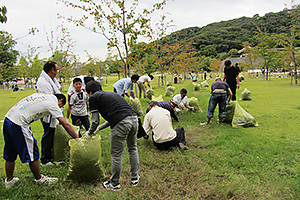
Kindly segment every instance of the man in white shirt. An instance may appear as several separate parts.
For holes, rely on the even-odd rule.
[[[147,83],[148,87],[151,88],[150,83],[151,81],[154,77],[151,75],[147,76],[149,75],[143,75],[142,77],[141,75],[137,82],[139,89],[139,98],[141,98],[141,94],[143,91],[144,97],[145,99],[146,97],[146,87],[145,83]]]
[[[187,150],[188,148],[186,145],[185,137],[185,133],[184,128],[180,127],[175,130],[172,127],[172,120],[169,111],[165,109],[158,106],[158,102],[156,101],[150,101],[149,104],[149,112],[145,115],[143,127],[147,135],[149,135],[152,129],[152,137],[154,146],[155,146],[160,150],[168,150],[173,147],[178,147],[182,149]]]
[[[49,94],[58,94],[62,93],[60,91],[61,87],[57,80],[55,78],[58,72],[58,67],[55,61],[49,61],[45,63],[45,64],[39,78],[38,79],[36,85],[36,92],[38,93]],[[58,123],[58,121],[50,115],[43,117],[42,122],[44,133],[42,137],[41,146],[41,163],[47,165],[53,165],[51,161],[52,161],[53,155],[53,149],[52,151],[53,145],[54,135],[56,126]]]
[[[78,137],[71,125],[64,119],[61,109],[66,102],[66,97],[62,94],[50,95],[39,93],[35,93],[21,100],[6,113],[3,128],[3,133],[5,144],[3,153],[3,157],[6,161],[5,166],[6,176],[5,183],[5,187],[8,188],[15,184],[19,179],[14,177],[15,161],[18,155],[22,163],[29,163],[30,168],[35,178],[35,183],[52,183],[57,182],[58,178],[51,178],[41,175],[39,163],[39,152],[37,142],[31,131],[30,124],[48,115],[52,115],[52,117],[59,120],[62,125],[66,130],[74,139]]]
[[[185,106],[187,108],[193,110],[193,107],[190,107],[189,104],[188,99],[186,95],[187,95],[187,91],[185,88],[181,89],[180,94],[175,95],[172,99],[171,101],[178,105],[178,106],[182,111]]]

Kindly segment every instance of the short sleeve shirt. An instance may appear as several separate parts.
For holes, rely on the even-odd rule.
[[[89,113],[87,113],[87,108],[88,96],[86,92],[82,91],[81,92],[77,92],[73,93],[70,97],[70,101],[69,103],[72,109],[71,110],[71,114],[75,116],[85,116]]]
[[[147,81],[150,82],[151,80],[151,78],[149,76],[145,75],[141,76],[138,80],[138,81],[143,83]]]
[[[229,87],[229,86],[226,82],[222,81],[218,81],[214,82],[211,86],[211,91],[214,91],[216,89],[224,89],[222,90],[227,91]]]
[[[6,117],[10,120],[16,124],[20,126],[27,126],[31,124],[31,123],[40,119],[45,116],[50,115],[54,118],[63,117],[63,114],[61,110],[58,105],[57,97],[54,95],[50,95],[39,93],[35,93],[29,96],[28,96],[21,100],[14,106],[9,110],[5,116]]]
[[[224,72],[226,76],[226,83],[236,83],[237,81],[236,82],[236,77],[239,73],[237,68],[233,66],[229,68],[227,67],[224,68]]]
[[[181,94],[178,94],[174,96],[173,99],[176,99],[178,102],[178,104],[183,103],[185,105],[189,105],[187,96],[186,96],[183,98],[181,98]]]
[[[134,110],[133,109],[123,97],[115,93],[111,92],[97,91],[91,97],[90,95],[89,102],[90,112],[92,113],[96,111],[98,111],[105,120],[109,122],[111,127],[112,127],[122,120],[128,116],[136,116],[136,114]]]
[[[124,78],[117,81],[113,86],[116,90],[119,95],[121,95],[125,93],[127,93],[128,88],[131,91],[129,92],[134,92],[133,83],[132,84],[131,79],[129,76],[128,78]]]

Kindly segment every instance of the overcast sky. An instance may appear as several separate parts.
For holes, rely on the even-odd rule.
[[[170,13],[169,18],[173,20],[177,30],[194,26],[201,27],[214,22],[224,21],[232,19],[239,18],[244,16],[251,17],[256,14],[262,16],[270,12],[278,12],[283,10],[286,6],[291,8],[291,0],[203,0],[170,0],[164,10]],[[31,35],[17,40],[16,49],[22,52],[26,52],[26,46],[36,47],[40,46],[40,58],[46,57],[50,56],[48,43],[46,39],[46,33],[50,33],[50,30],[54,30],[62,21],[57,18],[57,12],[66,16],[75,15],[73,9],[65,7],[62,3],[55,0],[1,0],[0,6],[6,5],[7,11],[7,17],[8,19],[6,24],[0,24],[0,30],[4,30],[12,34],[14,38],[18,38],[27,34],[29,29],[36,26],[40,31],[35,35]],[[76,42],[73,52],[80,57],[82,62],[86,60],[85,50],[94,57],[105,59],[107,44],[106,40],[103,36],[96,34],[81,27],[75,27],[74,25],[64,22],[65,25],[71,33],[72,40]],[[142,7],[149,5],[156,0],[140,0]],[[295,3],[299,3],[300,0],[295,0]]]

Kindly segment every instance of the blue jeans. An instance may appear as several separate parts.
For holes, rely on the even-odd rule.
[[[90,124],[89,120],[88,115],[84,116],[75,116],[71,114],[72,124],[75,126],[79,126],[83,125],[85,128],[87,132],[90,126]]]
[[[218,103],[219,109],[219,117],[220,119],[224,119],[226,116],[226,107],[227,93],[212,93],[210,98],[209,103],[207,115],[207,118],[213,118],[214,115],[214,111]]]
[[[41,119],[44,131],[44,133],[42,137],[41,144],[42,151],[41,152],[41,163],[44,164],[48,163],[48,162],[52,161],[53,157],[53,143],[55,131],[55,128],[51,128],[50,125],[50,123],[45,123],[47,122],[42,121],[42,119]]]

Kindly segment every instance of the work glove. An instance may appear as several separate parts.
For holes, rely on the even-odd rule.
[[[99,132],[100,132],[101,128],[102,130],[101,126],[98,126],[96,130],[95,130],[93,134],[95,134]]]
[[[130,96],[129,98],[131,102],[132,101],[134,100],[133,97]]]
[[[90,140],[93,136],[93,134],[89,134],[89,131],[88,131],[83,135],[83,139],[88,140]]]

